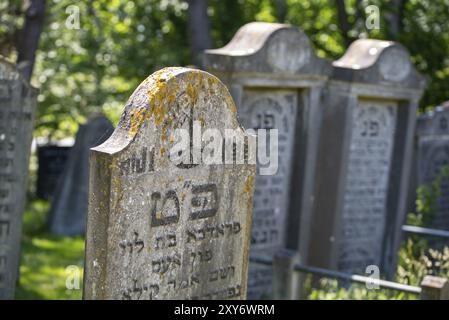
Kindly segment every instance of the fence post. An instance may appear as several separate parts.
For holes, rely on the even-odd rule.
[[[300,272],[294,270],[295,264],[300,264],[300,255],[296,251],[284,249],[276,253],[273,258],[273,277],[274,299],[285,300],[297,300],[301,298],[302,285]]]
[[[440,277],[432,276],[428,276],[430,275],[424,277],[423,281],[421,283],[421,290],[422,288],[421,296],[421,300],[449,300],[449,283],[448,279]]]

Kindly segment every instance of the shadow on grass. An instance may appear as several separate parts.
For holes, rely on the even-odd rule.
[[[24,230],[22,238],[20,277],[16,293],[16,299],[81,299],[82,293],[82,275],[84,260],[84,237],[68,237],[52,235],[45,231],[45,227],[48,208],[48,203],[40,201],[36,201],[31,203],[24,216]],[[69,273],[66,269],[69,265],[78,267],[80,277],[78,283],[74,276],[73,271]],[[70,290],[66,288],[66,280],[71,284],[79,285],[77,289]]]

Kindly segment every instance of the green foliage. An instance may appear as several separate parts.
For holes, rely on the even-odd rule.
[[[406,4],[404,16],[404,30],[399,36],[397,40],[404,44],[410,51],[414,62],[418,69],[429,77],[429,85],[420,104],[422,107],[438,105],[442,102],[447,100],[449,95],[449,33],[449,0],[434,1],[414,0],[409,0]]]
[[[419,285],[425,275],[435,275],[449,278],[449,249],[447,246],[441,251],[430,249],[423,243],[427,242],[420,242],[416,243],[416,239],[409,238],[402,246],[399,253],[399,263],[396,277],[396,281],[402,283],[412,285]]]
[[[442,251],[436,250],[429,248],[429,239],[425,237],[414,235],[409,235],[409,238],[403,243],[399,253],[399,263],[396,277],[398,282],[413,285],[418,285],[427,274],[449,277],[449,248],[445,247]],[[407,224],[423,227],[430,227],[437,208],[438,200],[441,195],[441,185],[444,179],[447,179],[449,175],[449,167],[445,166],[441,168],[440,172],[435,178],[430,185],[425,185],[418,187],[417,192],[416,209],[416,213],[409,213],[407,217]]]
[[[69,290],[65,287],[67,278],[70,274],[65,271],[68,266],[76,266],[80,268],[81,274],[80,281],[82,285],[82,276],[84,253],[84,238],[80,237],[76,237],[72,238],[52,235],[46,232],[46,224],[49,205],[46,201],[32,201],[24,214],[21,260],[19,286],[16,291],[16,299],[81,299],[82,290]]]
[[[365,285],[361,284],[352,284],[347,288],[341,285],[338,280],[323,278],[319,280],[319,288],[313,288],[307,298],[307,299],[314,300],[415,300],[419,298],[418,295],[386,289],[367,289]]]
[[[75,2],[68,0],[48,0],[44,30],[42,34],[34,72],[33,83],[40,88],[39,105],[36,127],[36,135],[57,139],[75,134],[79,124],[95,113],[104,111],[115,124],[127,99],[140,82],[154,71],[166,66],[187,65],[191,63],[187,29],[187,2],[183,0],[100,0]],[[428,76],[431,81],[421,103],[422,108],[435,106],[448,98],[449,92],[449,1],[406,0],[402,18],[402,30],[397,34],[393,32],[388,19],[395,10],[389,0],[346,0],[346,10],[350,27],[348,35],[351,39],[368,37],[373,38],[398,40],[408,48],[418,69]],[[301,27],[311,39],[319,56],[337,60],[345,51],[345,41],[339,24],[336,2],[332,0],[285,0],[286,12],[285,22]],[[279,17],[279,0],[209,0],[209,14],[214,47],[220,47],[226,44],[243,24],[252,21],[276,22]],[[0,53],[14,60],[18,32],[23,25],[24,9],[20,0],[5,0],[0,5],[2,20],[0,27]],[[369,5],[377,5],[380,9],[380,30],[368,30],[365,25],[366,15],[365,8]],[[70,29],[65,25],[70,13],[65,10],[71,5],[76,5],[80,10],[80,29]]]
[[[287,17],[287,22],[301,27],[310,38],[314,45],[318,55],[324,58],[330,58],[335,59],[339,57],[343,54],[345,49],[343,44],[343,40],[338,28],[337,19],[337,14],[335,8],[334,0],[312,0],[308,1],[296,0],[288,0],[289,9]]]
[[[430,225],[436,210],[437,210],[437,201],[441,194],[441,185],[443,180],[449,178],[449,167],[447,166],[442,167],[440,172],[432,182],[430,185],[419,186],[417,190],[416,209],[417,213],[409,213],[407,217],[407,224],[424,227],[429,227]]]
[[[105,112],[113,121],[117,122],[120,112],[128,97],[143,79],[157,69],[170,65],[188,64],[188,46],[186,34],[186,4],[180,1],[129,1],[125,0],[81,2],[76,4],[80,9],[80,29],[70,29],[64,24],[68,16],[65,9],[74,2],[67,0],[51,0],[48,6],[46,25],[41,39],[34,80],[40,85],[39,112],[37,119],[37,135],[59,138],[63,136],[73,135],[77,128],[76,124],[85,121],[86,117],[98,112]]]

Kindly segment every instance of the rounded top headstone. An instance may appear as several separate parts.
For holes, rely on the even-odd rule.
[[[346,77],[356,81],[376,83],[395,83],[401,86],[422,87],[425,83],[424,79],[414,68],[411,62],[410,55],[406,48],[400,44],[392,41],[387,41],[372,39],[358,39],[352,43],[343,56],[343,57],[333,62],[334,72],[337,77]]]
[[[279,73],[294,74],[300,72],[309,71],[309,64],[319,64],[315,68],[315,73],[324,73],[323,69],[326,65],[325,61],[318,59],[315,55],[310,41],[303,31],[290,25],[276,23],[252,22],[245,25],[239,29],[231,41],[224,47],[217,49],[206,50],[204,56],[205,62],[205,66],[209,69],[241,71],[247,71]]]
[[[418,136],[449,135],[449,101],[446,101],[435,107],[435,109],[427,112],[419,116],[417,122],[417,126],[416,131]]]
[[[226,87],[214,76],[204,71],[185,68],[166,68],[154,73],[141,83],[127,102],[118,125],[112,136],[100,146],[90,149],[89,204],[87,223],[84,299],[245,299],[246,286],[253,192],[256,164],[248,161],[251,134],[245,132],[238,122],[235,105]],[[228,275],[218,277],[223,271]]]
[[[237,119],[236,108],[231,96],[222,82],[214,76],[206,72],[200,70],[178,67],[170,67],[155,72],[142,82],[134,92],[127,102],[118,125],[111,137],[101,145],[93,149],[112,154],[121,151],[140,135],[152,135],[161,134],[161,144],[169,144],[169,130],[183,127],[188,120],[194,110],[197,119],[207,126],[219,128],[223,122],[228,124],[228,129],[240,129],[243,135],[243,130]],[[220,107],[224,103],[224,107]]]
[[[15,80],[20,77],[20,75],[17,70],[17,67],[6,59],[4,57],[0,56],[0,79],[9,80]]]

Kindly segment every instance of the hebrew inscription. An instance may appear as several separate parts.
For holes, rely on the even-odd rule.
[[[194,161],[194,147],[204,151],[207,147],[206,141],[196,140],[190,134],[190,152],[181,163],[172,161],[169,155],[177,139],[172,130],[184,127],[188,132],[195,134],[195,123],[201,129],[212,128],[222,132],[226,129],[234,129],[243,140],[248,138],[237,121],[233,101],[223,84],[216,78],[204,72],[181,68],[168,68],[155,73],[142,83],[130,99],[124,111],[118,127],[109,140],[92,151],[90,187],[94,191],[90,200],[89,209],[87,241],[86,282],[84,297],[90,299],[243,299],[246,295],[246,285],[253,188],[255,165],[243,164],[206,164]]]
[[[375,101],[367,101],[361,100],[353,114],[353,128],[350,146],[348,170],[343,208],[342,231],[338,263],[338,269],[353,272],[363,272],[368,265],[379,265],[386,220],[386,204],[388,193],[388,184],[391,165],[394,136],[396,121],[397,107],[395,103],[387,103]]]
[[[270,256],[284,245],[285,229],[290,183],[292,154],[294,139],[295,122],[297,111],[297,92],[285,90],[247,90],[243,103],[243,108],[239,111],[244,127],[256,129],[278,129],[278,144],[279,160],[277,173],[273,175],[257,175],[254,199],[253,220],[251,242],[251,253]],[[272,287],[272,268],[250,264],[248,298],[259,298],[270,294]]]

